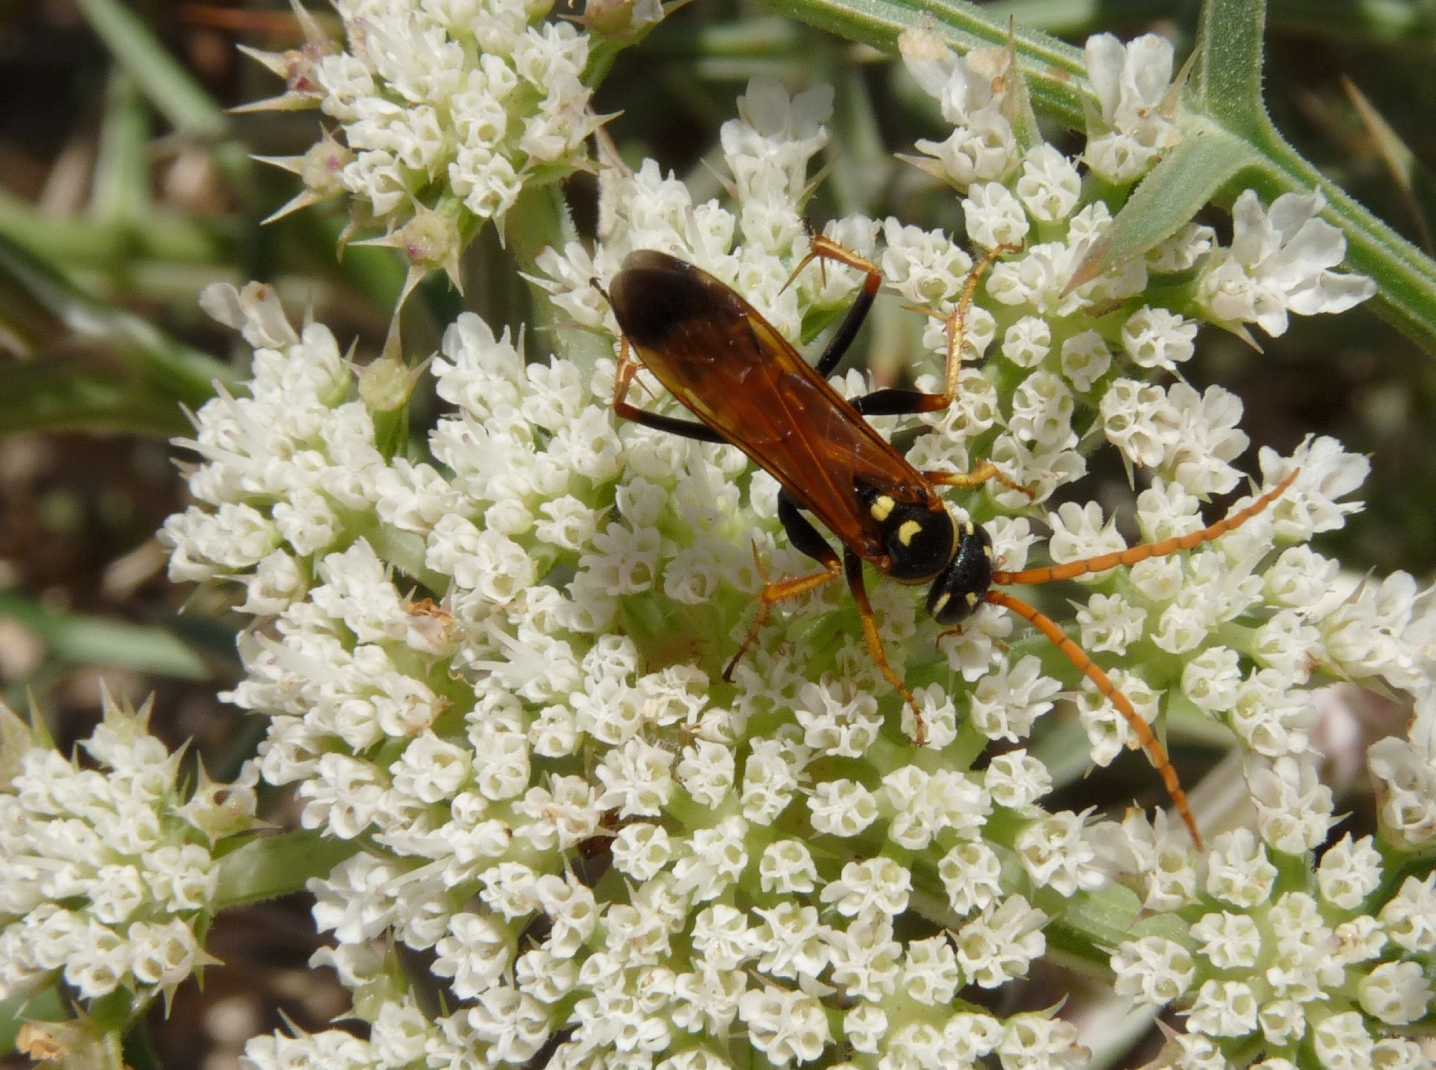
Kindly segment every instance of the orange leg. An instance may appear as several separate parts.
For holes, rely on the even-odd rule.
[[[1077,669],[1095,684],[1101,694],[1110,700],[1134,733],[1160,776],[1197,849],[1203,850],[1203,842],[1186,795],[1166,750],[1126,697],[1115,685],[1108,676],[1052,619],[1026,603],[1001,591],[988,591],[985,601],[1010,610],[1027,620],[1061,651]]]
[[[1017,483],[1003,473],[990,461],[984,461],[967,473],[955,473],[938,470],[929,470],[922,473],[924,479],[933,484],[957,487],[961,489],[973,489],[981,486],[990,480],[995,480],[1008,488],[1026,495],[1029,499],[1035,496],[1034,489]]]
[[[1002,256],[1019,251],[1021,246],[1003,245],[988,252],[969,272],[957,306],[947,318],[947,348],[943,393],[927,394],[910,390],[880,390],[856,401],[855,405],[864,415],[891,415],[938,411],[949,407],[958,395],[962,349],[965,339],[966,323],[980,280]],[[866,273],[864,288],[848,317],[815,367],[823,376],[830,374],[855,334],[882,281],[882,276],[876,265],[826,236],[816,235],[812,239],[809,251],[796,267],[785,286],[790,284],[810,262],[832,260]]]
[[[849,549],[843,557],[847,581],[852,595],[858,608],[864,635],[872,659],[886,680],[902,697],[912,711],[915,719],[915,746],[922,747],[927,744],[926,722],[916,699],[903,680],[888,662],[878,629],[875,615],[865,589],[862,572],[863,560]]]
[[[1288,488],[1300,473],[1299,469],[1290,473],[1273,489],[1239,512],[1196,532],[1060,565],[1045,566],[1018,572],[994,572],[992,582],[997,585],[1034,585],[1069,579],[1194,548],[1232,531],[1262,512]]]
[[[738,664],[755,642],[761,630],[770,618],[773,605],[796,598],[822,587],[835,580],[841,572],[835,556],[822,572],[771,582],[755,541],[753,548],[755,566],[764,586],[759,596],[758,611],[741,646],[725,667],[722,676],[725,681],[731,681],[732,675]]]
[[[659,430],[700,441],[723,444],[729,441],[716,431],[697,421],[682,419],[644,411],[629,403],[626,398],[641,365],[632,357],[632,349],[627,338],[623,337],[620,343],[620,355],[615,380],[612,409],[620,417]]]
[[[870,261],[825,235],[816,234],[811,236],[810,249],[791,273],[783,288],[790,286],[807,266],[815,260],[822,261],[831,260],[853,268],[876,280],[871,287],[874,291],[881,285],[881,271]]]
[[[947,351],[944,394],[940,395],[945,401],[935,409],[946,408],[958,395],[958,386],[962,360],[961,353],[966,331],[966,322],[980,281],[990,269],[1002,256],[1020,251],[1021,247],[1016,245],[999,245],[986,253],[971,270],[965,282],[958,304],[947,320]]]

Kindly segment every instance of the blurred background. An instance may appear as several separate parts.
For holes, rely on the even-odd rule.
[[[184,503],[181,454],[168,441],[190,431],[185,414],[244,371],[233,334],[198,311],[197,293],[212,281],[273,283],[295,318],[309,308],[364,360],[380,348],[405,268],[389,250],[356,248],[335,259],[343,206],[318,207],[263,227],[259,223],[298,191],[294,176],[250,158],[299,155],[317,138],[317,112],[230,114],[228,109],[282,92],[280,81],[235,50],[238,44],[280,52],[302,41],[288,4],[94,0],[0,0],[0,697],[21,713],[36,709],[64,748],[91,730],[101,687],[136,702],[155,695],[153,730],[173,748],[188,740],[214,777],[228,778],[252,752],[261,728],[216,698],[239,674],[227,592],[170,585],[155,529]],[[780,18],[761,5],[705,0],[677,13],[617,64],[594,101],[626,159],[652,156],[691,181],[700,199],[722,193],[713,171],[717,128],[752,75],[778,76],[796,90],[820,80],[839,85],[826,182],[809,209],[813,221],[854,211],[929,227],[960,228],[957,200],[891,156],[939,130],[935,109],[885,57]],[[1262,354],[1208,328],[1186,373],[1196,387],[1219,381],[1245,399],[1249,471],[1262,444],[1288,452],[1308,433],[1330,434],[1374,461],[1364,515],[1317,547],[1362,573],[1406,569],[1428,582],[1436,559],[1436,459],[1429,430],[1436,407],[1436,367],[1428,354],[1361,309],[1345,316],[1299,319]],[[1271,0],[1266,85],[1274,121],[1306,157],[1429,254],[1436,196],[1428,165],[1436,158],[1436,5],[1415,0]],[[246,1037],[280,1027],[279,1007],[303,1028],[319,1028],[346,1008],[343,992],[304,966],[315,944],[305,902],[295,899],[224,915],[209,949],[227,964],[181,992],[167,1021],[160,1006],[130,1059],[135,1066],[231,1068]],[[468,251],[463,299],[439,276],[424,284],[404,309],[404,346],[412,363],[432,352],[443,326],[465,307],[515,326],[527,318],[529,294],[491,230]],[[993,12],[1079,44],[1091,33],[1160,31],[1189,53],[1197,4],[1159,0],[1033,0],[989,5]],[[864,345],[898,375],[915,337],[881,301]],[[581,175],[565,189],[581,232],[591,235],[597,213],[595,183]],[[1115,505],[1130,501],[1122,471],[1098,465],[1094,495]],[[1067,152],[1081,143],[1054,126],[1048,137]],[[0,1008],[0,1051],[10,1049],[10,1015]],[[338,34],[332,10],[317,5],[314,13]],[[1227,234],[1230,223],[1217,211],[1207,220]]]

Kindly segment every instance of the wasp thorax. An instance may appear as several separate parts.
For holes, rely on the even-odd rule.
[[[858,486],[857,491],[860,500],[872,519],[879,524],[890,561],[887,574],[900,581],[924,580],[939,573],[952,556],[955,537],[952,520],[945,510],[933,508],[925,503],[917,504],[901,502],[886,494],[868,487]]]
[[[941,625],[955,624],[970,616],[982,602],[991,585],[993,572],[993,553],[991,539],[985,529],[964,521],[959,528],[956,552],[947,568],[934,580],[927,599],[927,610]]]

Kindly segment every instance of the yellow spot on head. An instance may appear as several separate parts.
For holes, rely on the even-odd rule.
[[[950,593],[944,592],[939,597],[934,604],[931,611],[932,615],[936,616],[940,615],[943,610],[950,600]]]
[[[884,495],[875,499],[870,508],[871,516],[880,523],[885,521],[891,513],[895,506],[895,502],[891,497]]]
[[[904,546],[908,546],[913,538],[922,530],[922,524],[915,520],[910,520],[903,523],[898,530],[898,536],[900,543]]]
[[[974,525],[969,521],[964,521],[962,525],[962,532],[964,536],[969,537],[974,536],[975,530]]]
[[[969,607],[975,607],[978,603],[980,599],[979,599],[978,595],[972,592],[966,592],[966,600]]]
[[[983,548],[985,556],[989,559],[993,559],[993,549],[991,545],[984,544]]]

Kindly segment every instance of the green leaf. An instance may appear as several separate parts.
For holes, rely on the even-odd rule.
[[[1082,260],[1067,287],[1071,290],[1135,256],[1140,256],[1181,229],[1255,158],[1249,146],[1220,127],[1207,123],[1183,123],[1183,140],[1149,172],[1114,218],[1110,229]]]
[[[342,861],[357,852],[360,844],[323,837],[318,832],[289,832],[254,839],[219,859],[219,873],[215,902],[218,910],[290,894],[304,889],[309,879],[326,875]]]
[[[196,408],[214,394],[214,381],[229,382],[233,375],[227,367],[207,355],[176,342],[148,322],[84,294],[26,248],[0,236],[0,327],[12,347],[35,358],[6,369],[4,393],[0,393],[0,434],[44,428],[98,431],[123,431],[167,437],[188,429],[180,405]]]
[[[0,400],[0,436],[32,431],[72,431],[113,434],[131,434],[166,440],[191,430],[176,396],[143,388],[121,372],[85,361],[57,358],[6,369]]]
[[[229,124],[223,111],[154,35],[144,20],[127,5],[111,0],[78,0],[79,9],[122,67],[133,77],[150,103],[180,132],[200,137],[213,138],[224,134]]]
[[[38,635],[54,656],[73,663],[108,666],[192,680],[206,679],[211,675],[204,663],[187,645],[166,629],[93,616],[56,612],[15,594],[0,592],[0,619],[14,620]]]
[[[14,1052],[19,1030],[27,1021],[46,1022],[65,1021],[69,1014],[57,985],[32,994],[17,995],[0,1002],[0,1055],[8,1055]]]
[[[1049,947],[1054,951],[1065,952],[1080,960],[1089,961],[1096,959],[1105,967],[1107,949],[1114,948],[1128,938],[1133,924],[1141,914],[1141,903],[1135,893],[1122,885],[1113,885],[1098,891],[1074,896],[1066,903],[1062,912],[1046,930]]]
[[[1355,83],[1344,77],[1341,80],[1342,87],[1385,164],[1392,180],[1415,225],[1424,250],[1429,257],[1433,251],[1433,239],[1424,209],[1417,195],[1417,184],[1427,187],[1432,186],[1432,178],[1414,152]]]
[[[147,217],[151,209],[149,142],[151,134],[148,114],[143,105],[133,79],[122,71],[111,75],[107,92],[107,102],[92,186],[91,204],[94,217],[99,220],[140,221]]]

